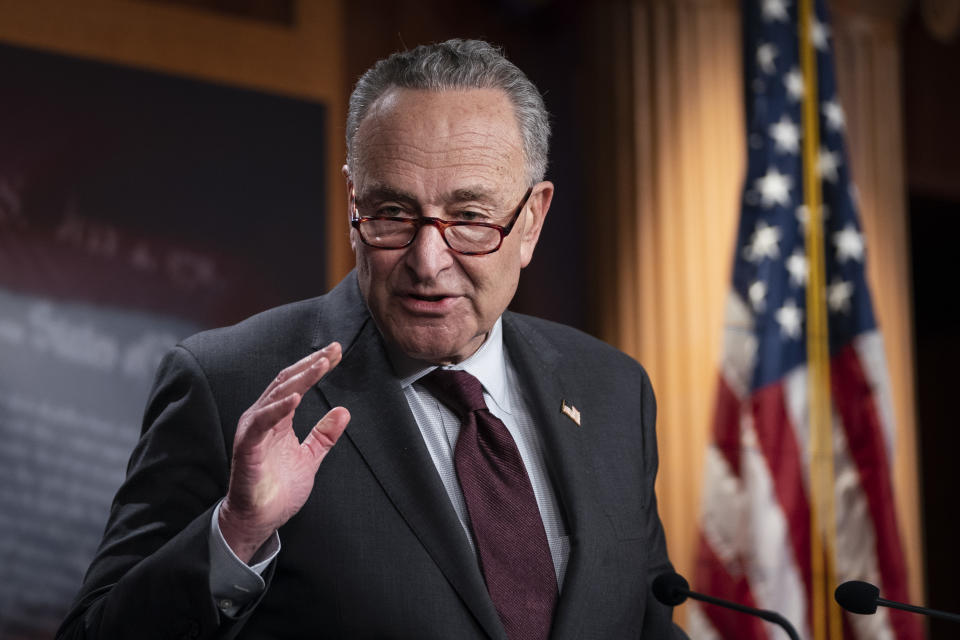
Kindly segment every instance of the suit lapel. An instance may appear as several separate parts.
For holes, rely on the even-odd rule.
[[[352,308],[358,303],[363,307],[363,318],[352,344],[343,344],[344,354],[342,362],[317,385],[331,406],[345,406],[351,413],[351,421],[345,435],[357,449],[391,501],[456,591],[491,638],[506,639],[501,623],[487,591],[475,557],[462,533],[462,528],[440,479],[385,352],[380,334],[357,293],[344,299]],[[320,328],[316,348],[331,335]]]
[[[504,315],[504,339],[510,358],[520,377],[543,440],[551,479],[565,515],[570,542],[570,553],[562,591],[553,622],[551,639],[576,638],[582,621],[588,615],[592,595],[601,579],[598,556],[601,534],[597,525],[606,521],[595,495],[596,473],[584,454],[584,440],[589,431],[589,416],[582,416],[582,428],[561,411],[562,403],[574,406],[580,405],[576,386],[562,366],[561,355],[554,347],[520,318],[509,313]]]

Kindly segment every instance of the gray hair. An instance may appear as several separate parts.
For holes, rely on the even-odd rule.
[[[408,51],[398,52],[378,62],[359,79],[350,97],[346,126],[347,163],[352,167],[355,159],[353,138],[372,105],[392,88],[402,88],[437,91],[451,89],[499,89],[504,91],[513,105],[522,139],[527,178],[531,184],[542,180],[546,172],[548,158],[550,129],[549,118],[541,94],[523,72],[503,56],[499,49],[484,41],[453,39],[438,44],[422,45]]]

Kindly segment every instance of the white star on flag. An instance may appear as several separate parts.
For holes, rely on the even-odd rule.
[[[788,4],[787,0],[763,0],[762,14],[765,21],[775,21],[787,22],[789,18],[787,11]]]
[[[757,224],[749,245],[745,249],[744,254],[747,260],[754,262],[758,262],[764,258],[770,258],[774,259],[779,257],[779,241],[781,236],[781,232],[779,228],[774,226],[769,226],[761,219]]]
[[[786,261],[785,266],[790,275],[791,283],[795,286],[800,287],[806,284],[808,277],[809,269],[808,262],[805,255],[798,248]]]
[[[787,337],[794,339],[800,338],[801,334],[802,312],[793,299],[787,299],[783,306],[776,311],[775,317],[781,328],[781,333]]]
[[[751,305],[756,313],[761,313],[765,307],[765,300],[767,288],[765,282],[761,280],[757,280],[750,285],[748,289],[748,294]]]
[[[791,176],[779,173],[775,167],[770,166],[764,176],[755,180],[755,189],[759,191],[763,207],[770,208],[777,204],[784,206],[790,205],[790,196],[789,192],[792,185],[792,180]]]
[[[784,113],[778,121],[770,126],[769,132],[775,143],[776,150],[782,152],[792,154],[797,154],[799,150],[800,128]]]
[[[855,207],[860,207],[860,193],[858,187],[854,183],[850,182],[848,189],[848,194],[852,202]]]
[[[806,231],[809,220],[809,208],[804,204],[798,205],[795,210],[795,214],[802,233],[806,236]]]
[[[861,263],[864,255],[864,244],[862,235],[852,224],[848,224],[843,230],[833,234],[833,239],[836,249],[838,262],[844,263],[849,259],[853,259]]]
[[[771,43],[764,43],[757,48],[757,61],[762,71],[767,74],[773,74],[776,70],[774,61],[779,52],[775,46]]]
[[[838,100],[836,98],[824,102],[822,108],[823,114],[826,119],[827,128],[833,131],[842,131],[845,125],[845,117],[843,109]]]
[[[793,101],[799,101],[804,96],[804,83],[802,74],[799,68],[795,67],[784,75],[784,83],[786,87],[788,95]]]
[[[839,153],[831,151],[825,147],[821,147],[818,158],[817,170],[819,175],[832,183],[836,183],[839,179],[838,168],[841,162]]]
[[[849,313],[850,309],[850,302],[854,289],[853,283],[835,278],[828,288],[827,295],[829,308],[835,312]]]
[[[814,17],[811,27],[811,40],[815,48],[820,51],[826,51],[828,48],[828,38],[830,34],[829,28],[823,23],[818,20]]]

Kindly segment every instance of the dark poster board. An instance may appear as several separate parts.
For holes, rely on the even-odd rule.
[[[127,458],[138,436],[144,402],[159,358],[176,340],[205,327],[230,323],[273,305],[322,293],[325,281],[325,108],[319,104],[0,45],[0,640],[51,638],[76,591],[102,532],[112,495],[123,478]]]

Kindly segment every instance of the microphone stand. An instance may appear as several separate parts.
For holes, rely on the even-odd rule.
[[[685,590],[688,597],[711,604],[738,611],[744,613],[754,615],[764,620],[778,625],[785,630],[791,640],[800,640],[799,635],[790,622],[780,614],[773,611],[753,608],[734,602],[724,600],[707,595]]]
[[[651,584],[651,591],[658,601],[668,606],[675,606],[680,604],[689,597],[697,600],[757,617],[780,626],[789,636],[791,640],[800,640],[800,636],[790,622],[780,614],[773,611],[754,608],[734,602],[695,592],[689,589],[689,583],[680,575],[676,573],[666,573],[658,576]]]
[[[834,596],[837,603],[845,610],[860,615],[869,615],[875,613],[878,605],[943,619],[954,622],[960,622],[960,615],[889,600],[879,597],[879,587],[868,582],[856,580],[851,580],[841,584],[836,588]]]
[[[883,598],[877,597],[877,604],[883,606],[890,608],[898,609],[910,612],[922,614],[954,622],[960,622],[960,615],[898,602],[887,600]]]

